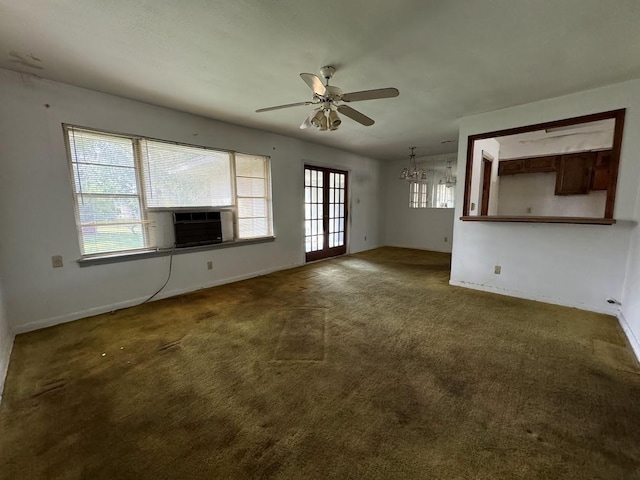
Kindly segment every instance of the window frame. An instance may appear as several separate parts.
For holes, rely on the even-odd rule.
[[[151,238],[149,230],[149,222],[144,189],[142,184],[140,158],[138,150],[139,146],[134,136],[91,129],[63,123],[63,134],[66,146],[70,183],[76,227],[76,231],[82,259],[87,259],[106,256],[128,255],[148,251],[152,251],[157,247],[151,246]],[[73,166],[83,162],[73,162],[71,142],[69,136],[72,131],[83,131],[91,134],[123,138],[131,141],[131,146],[133,158],[133,168],[135,173],[137,194],[85,194],[75,191],[76,174]],[[141,248],[105,251],[94,253],[85,253],[85,241],[80,214],[78,198],[84,195],[91,196],[98,196],[102,198],[115,197],[128,197],[137,198],[140,210],[140,221],[144,246]],[[114,223],[105,223],[105,225],[114,225]],[[123,222],[123,224],[129,224],[134,222]]]
[[[172,141],[143,136],[135,136],[139,150],[141,173],[141,179],[145,192],[145,199],[147,194],[146,187],[146,180],[143,176],[149,176],[148,159],[148,153],[143,153],[143,143],[147,141],[162,143],[183,147],[193,148],[217,152],[224,153],[229,155],[231,188],[230,195],[232,199],[236,198],[235,183],[235,154],[240,152],[205,146],[189,144],[182,142]],[[183,211],[224,210],[235,209],[237,205],[233,204],[214,206],[182,206],[166,207],[168,206],[157,207],[151,206],[146,209],[150,212],[170,212]],[[268,158],[271,158],[263,155],[253,155]],[[149,183],[151,183],[151,177],[149,177]]]
[[[160,247],[156,245],[149,229],[149,214],[167,212],[190,211],[233,211],[233,239],[220,244],[181,248],[179,253],[220,248],[225,248],[230,246],[261,243],[275,240],[273,223],[271,157],[267,155],[256,154],[173,141],[138,135],[93,128],[67,123],[62,123],[63,135],[67,153],[67,161],[77,234],[81,255],[79,262],[82,266],[115,262],[119,261],[167,254],[173,251],[173,247]],[[137,196],[140,205],[143,230],[144,248],[121,250],[88,254],[84,254],[84,239],[82,235],[81,227],[75,183],[74,165],[69,134],[73,130],[82,131],[92,134],[118,137],[131,140],[137,191]],[[147,193],[146,182],[143,177],[146,173],[144,162],[143,144],[146,140],[193,148],[197,148],[229,154],[232,205],[221,206],[169,207],[148,207],[147,202]],[[263,158],[265,172],[265,197],[255,197],[265,199],[268,234],[263,236],[249,237],[240,237],[239,224],[236,166],[236,154]]]
[[[231,173],[233,178],[232,185],[232,195],[235,200],[234,211],[234,224],[235,234],[238,239],[246,240],[273,236],[272,190],[271,177],[271,159],[269,156],[248,154],[239,152],[233,152],[231,163],[232,164]],[[248,177],[243,175],[239,176],[237,173],[237,155],[242,155],[250,157],[263,157],[263,162],[265,187],[264,192],[264,197],[255,197],[239,196],[238,191],[238,178],[261,178],[259,177]],[[267,235],[248,237],[240,237],[240,220],[247,218],[263,218],[261,217],[240,217],[239,198],[264,198],[265,202],[265,218],[267,222]]]

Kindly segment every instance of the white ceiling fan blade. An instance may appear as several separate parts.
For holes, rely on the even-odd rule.
[[[301,73],[300,76],[305,83],[311,88],[316,95],[323,96],[325,95],[325,87],[319,77],[313,74],[307,73]]]
[[[306,129],[312,126],[311,119],[316,115],[317,111],[318,110],[313,110],[306,118],[300,126],[299,128],[302,129]]]
[[[341,105],[337,107],[338,112],[365,126],[370,126],[374,124],[374,120],[370,118],[358,111],[348,106],[344,105]]]
[[[313,104],[315,102],[306,101],[304,102],[300,102],[289,104],[282,105],[271,107],[264,108],[256,110],[256,113],[266,112],[269,111],[287,108],[298,106],[302,106],[309,105]]]
[[[348,93],[342,95],[341,100],[347,102],[378,99],[387,98],[397,97],[399,93],[398,89],[389,87],[391,88],[386,88],[370,90]]]

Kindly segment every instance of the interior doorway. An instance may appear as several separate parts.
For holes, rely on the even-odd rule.
[[[305,253],[307,262],[344,254],[346,253],[347,223],[348,172],[329,168],[309,166],[305,165],[304,177],[305,197]]]
[[[490,190],[491,184],[492,164],[492,160],[486,157],[483,157],[482,162],[482,166],[483,170],[482,175],[483,180],[482,185],[482,193],[481,208],[480,215],[485,216],[489,214],[489,208]]]

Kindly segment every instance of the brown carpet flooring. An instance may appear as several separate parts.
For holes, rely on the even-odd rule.
[[[0,411],[0,479],[582,479],[640,479],[640,370],[614,317],[448,286],[449,255],[438,253],[382,248],[140,306],[17,336]]]

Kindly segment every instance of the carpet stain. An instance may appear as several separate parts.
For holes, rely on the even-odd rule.
[[[278,315],[283,323],[278,342],[274,355],[274,360],[293,361],[323,361],[325,357],[325,311],[321,309],[288,309],[281,311]]]

